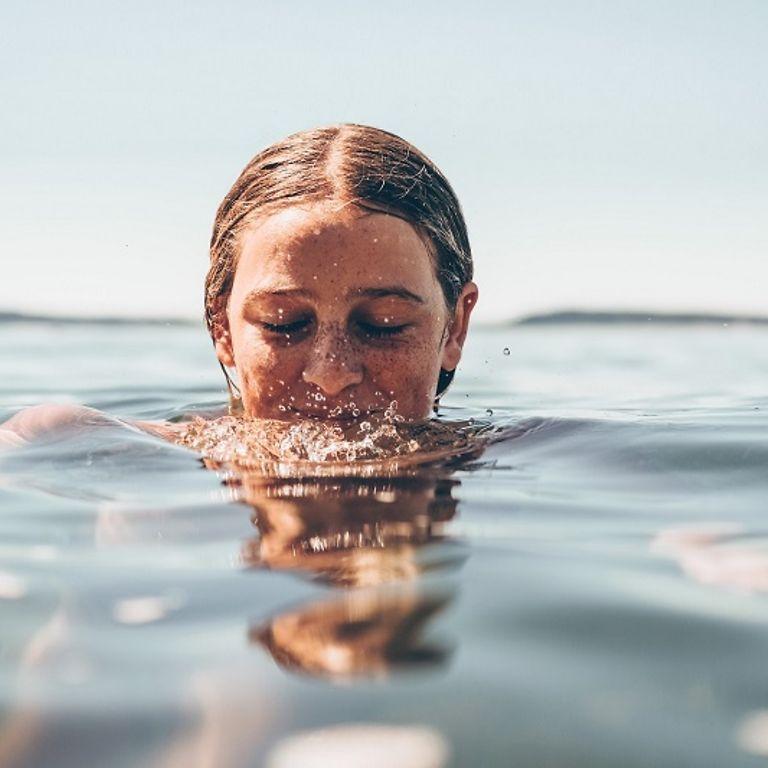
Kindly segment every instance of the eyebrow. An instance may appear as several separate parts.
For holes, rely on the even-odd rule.
[[[384,298],[392,297],[399,298],[418,304],[424,304],[425,300],[417,294],[401,286],[394,286],[359,288],[352,289],[347,293],[347,297]],[[274,289],[256,289],[251,291],[246,295],[244,303],[250,303],[264,298],[283,297],[314,298],[313,292],[298,288],[276,288]]]
[[[401,286],[385,286],[387,287],[363,288],[353,289],[348,292],[348,296],[360,296],[368,298],[383,298],[392,297],[401,298],[419,304],[424,304],[425,300],[419,295],[408,290]]]
[[[310,298],[314,295],[309,291],[297,288],[276,288],[271,290],[259,289],[255,289],[249,292],[244,299],[244,303],[250,303],[265,298],[288,296],[303,298]]]

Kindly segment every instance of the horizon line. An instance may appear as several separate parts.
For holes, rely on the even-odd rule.
[[[588,310],[562,309],[547,312],[533,313],[501,320],[478,320],[473,324],[477,327],[494,328],[531,325],[582,324],[644,324],[650,322],[684,325],[707,324],[739,324],[768,325],[768,316],[748,314],[680,311],[682,312],[626,310]],[[71,325],[144,325],[183,326],[204,325],[204,319],[180,316],[160,316],[144,315],[132,316],[47,314],[0,310],[0,324],[29,323]]]

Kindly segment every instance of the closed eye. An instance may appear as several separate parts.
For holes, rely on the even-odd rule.
[[[397,326],[387,325],[382,326],[363,322],[358,322],[358,327],[364,335],[373,338],[384,338],[394,336],[403,332],[409,325],[405,324]]]
[[[311,322],[309,318],[305,318],[286,324],[274,324],[266,322],[260,323],[265,330],[275,333],[286,334],[295,333],[306,329]]]

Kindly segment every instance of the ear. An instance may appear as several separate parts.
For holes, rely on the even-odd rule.
[[[226,305],[226,299],[219,297],[214,303],[212,308],[213,316],[211,331],[214,343],[216,354],[219,360],[224,366],[231,367],[235,365],[232,343]]]
[[[477,285],[473,282],[469,282],[463,288],[458,299],[454,316],[448,328],[448,335],[443,350],[441,367],[447,371],[455,370],[460,360],[463,346],[467,333],[470,317],[478,298],[479,293]]]

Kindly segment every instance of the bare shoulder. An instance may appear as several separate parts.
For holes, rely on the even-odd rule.
[[[79,405],[65,404],[44,404],[24,408],[0,426],[1,430],[5,433],[10,433],[23,442],[30,442],[45,435],[52,434],[63,430],[98,421],[106,420],[108,416],[95,409]]]
[[[120,426],[136,429],[167,440],[173,440],[183,426],[166,422],[134,421],[124,420],[87,406],[60,403],[38,405],[25,408],[0,425],[0,447],[17,447],[40,440],[60,437],[66,434],[97,426]]]

